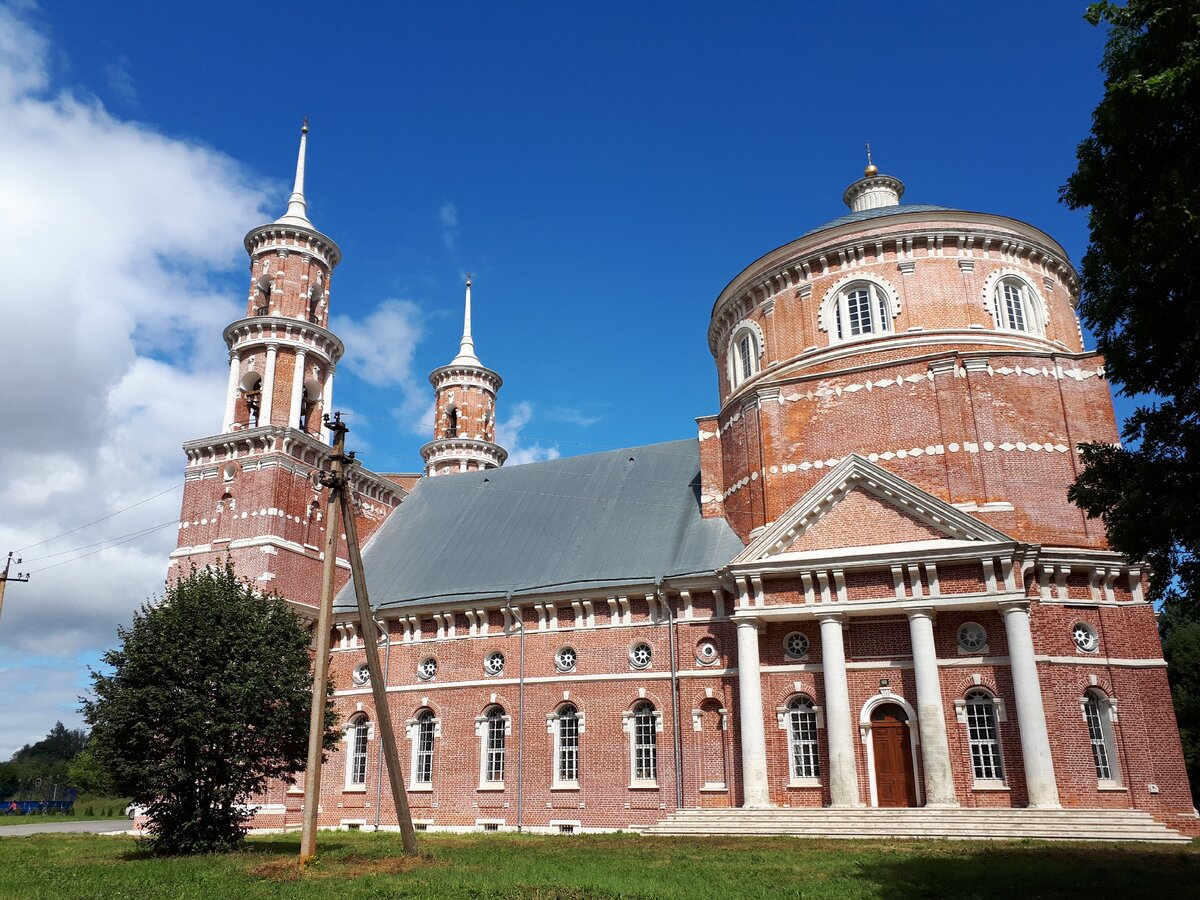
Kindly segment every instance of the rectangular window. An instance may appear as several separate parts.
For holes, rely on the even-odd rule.
[[[869,292],[864,288],[852,290],[847,296],[847,309],[851,336],[874,333]]]
[[[348,786],[364,786],[366,781],[368,734],[368,725],[365,720],[354,724],[353,729]]]
[[[559,745],[557,774],[559,782],[577,782],[579,773],[579,734],[578,719],[575,714],[566,714],[559,717],[558,728]]]
[[[739,351],[741,367],[742,380],[748,379],[752,373],[751,340],[748,334],[742,337],[739,346]]]
[[[792,708],[789,714],[792,751],[792,777],[796,779],[814,779],[819,777],[819,763],[816,722],[816,714],[807,704]]]
[[[505,724],[502,716],[490,716],[487,721],[486,747],[485,754],[484,781],[490,783],[502,783],[504,779],[505,736],[504,732]]]
[[[968,699],[966,706],[968,732],[974,779],[984,781],[1003,781],[1003,773],[995,714],[993,702],[990,697],[982,699]]]
[[[418,723],[418,727],[414,777],[414,784],[431,785],[432,775],[434,737],[434,723],[432,718],[421,718]]]
[[[635,713],[634,730],[634,780],[639,781],[655,781],[657,776],[655,715],[653,711]]]
[[[1100,781],[1108,781],[1113,779],[1112,770],[1099,704],[1094,695],[1089,694],[1086,699],[1084,709],[1097,777]]]
[[[1007,325],[1010,329],[1025,331],[1025,324],[1024,308],[1020,288],[1016,285],[1007,282],[1004,287],[1005,312]]]

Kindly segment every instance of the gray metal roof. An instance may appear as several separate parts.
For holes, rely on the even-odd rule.
[[[714,572],[734,558],[744,547],[723,518],[701,518],[699,448],[696,439],[679,441],[476,472],[421,479],[364,549],[364,567],[373,607],[393,607],[424,599],[468,600],[575,590],[586,592],[653,582],[655,578]],[[347,609],[355,604],[350,584],[338,594],[336,606]]]
[[[838,217],[804,233],[801,238],[815,233],[842,225],[864,221],[887,216],[918,212],[940,211],[951,212],[962,212],[959,210],[935,205],[915,204],[909,205],[899,204],[854,212]]]

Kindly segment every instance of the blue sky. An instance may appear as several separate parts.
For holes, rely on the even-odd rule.
[[[311,120],[307,190],[310,218],[345,251],[333,282],[334,327],[349,345],[335,388],[336,405],[350,414],[350,445],[377,471],[417,471],[430,392],[425,375],[454,356],[461,327],[462,275],[474,273],[475,335],[480,358],[504,377],[499,416],[517,460],[690,437],[696,416],[716,412],[716,374],[705,336],[711,304],[728,281],[760,255],[842,212],[841,191],[861,174],[868,139],[881,170],[907,182],[905,200],[1000,213],[1034,223],[1059,240],[1077,263],[1086,245],[1086,219],[1056,201],[1101,90],[1102,33],[1082,20],[1083,3],[718,3],[188,4],[65,2],[0,6],[0,106],[8,132],[0,157],[0,232],[17,270],[0,310],[29,346],[66,323],[70,338],[19,361],[9,420],[25,423],[9,443],[30,449],[43,467],[19,484],[13,447],[0,449],[1,542],[22,548],[170,487],[182,471],[181,441],[215,432],[221,412],[226,354],[220,328],[243,309],[247,280],[243,233],[284,212],[302,115]],[[113,642],[114,626],[160,586],[174,533],[168,528],[11,589],[0,634],[61,677],[44,676],[46,714],[0,719],[0,757],[71,714],[85,661]],[[58,552],[175,519],[179,495],[168,495],[37,550]],[[67,236],[75,255],[48,255]],[[9,686],[29,685],[10,665]],[[47,628],[65,633],[46,650]]]

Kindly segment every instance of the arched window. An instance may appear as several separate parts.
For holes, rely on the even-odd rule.
[[[503,708],[497,705],[489,708],[479,722],[481,726],[480,731],[481,741],[481,785],[503,786],[507,725],[507,717]]]
[[[1083,716],[1087,725],[1095,770],[1098,781],[1105,783],[1119,783],[1119,778],[1116,763],[1115,740],[1112,728],[1113,710],[1113,701],[1098,690],[1088,690],[1082,700]]]
[[[820,778],[817,734],[817,716],[813,702],[806,697],[796,697],[787,706],[787,725],[790,754],[790,771],[792,780]]]
[[[643,700],[634,705],[629,716],[630,724],[632,780],[634,784],[651,785],[657,782],[657,735],[658,715],[652,702]]]
[[[755,328],[748,325],[744,325],[735,331],[728,353],[728,371],[731,387],[735,388],[759,372],[761,348],[758,334]]]
[[[369,722],[364,714],[350,720],[346,735],[347,751],[345,786],[349,789],[365,787],[367,766],[369,730]]]
[[[556,719],[555,742],[554,781],[555,787],[577,786],[579,779],[579,751],[581,724],[577,708],[571,704],[565,704],[558,711]]]
[[[981,690],[972,690],[965,695],[965,715],[974,777],[975,781],[1003,782],[1004,777],[998,730],[997,714],[995,700],[988,692]]]
[[[412,782],[414,786],[430,786],[432,782],[436,720],[431,710],[425,709],[418,713],[412,733],[413,747]]]
[[[1040,301],[1031,286],[1024,279],[1014,276],[1006,276],[998,279],[992,289],[991,302],[993,316],[997,327],[1001,329],[1031,333],[1041,333]]]
[[[446,415],[448,420],[446,434],[447,438],[454,438],[458,436],[458,411],[456,407],[451,407]]]
[[[855,281],[846,285],[839,290],[835,298],[833,311],[836,324],[833,331],[838,341],[890,331],[892,318],[887,295],[881,286],[869,281]]]

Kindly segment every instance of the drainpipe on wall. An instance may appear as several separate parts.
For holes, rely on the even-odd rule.
[[[519,629],[519,668],[518,691],[518,736],[517,759],[518,770],[517,775],[517,830],[519,834],[523,829],[523,768],[525,661],[525,632],[523,616],[519,618],[514,613],[512,602],[512,591],[506,591],[506,604],[512,619]]]
[[[681,733],[679,715],[679,688],[677,664],[675,622],[669,601],[664,600],[662,589],[662,575],[655,578],[655,594],[660,606],[666,608],[669,639],[669,652],[670,664],[674,762],[675,776],[676,811],[683,807],[683,794],[681,748]]]

